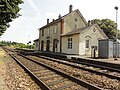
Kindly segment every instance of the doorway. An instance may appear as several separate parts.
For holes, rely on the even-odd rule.
[[[47,40],[46,45],[46,51],[50,51],[50,40]]]
[[[41,41],[41,51],[45,50],[44,49],[44,41]]]
[[[53,52],[58,52],[58,46],[57,43],[58,45],[58,40],[56,39],[54,39],[53,42]]]

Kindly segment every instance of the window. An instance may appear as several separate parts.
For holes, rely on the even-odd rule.
[[[40,31],[42,32],[42,36],[44,36],[44,30]]]
[[[77,27],[77,18],[75,18],[75,30]]]
[[[77,18],[75,18],[75,23],[77,20]]]
[[[50,35],[50,28],[48,28],[47,33],[47,35]]]
[[[96,30],[94,27],[93,31],[95,32]]]
[[[75,28],[76,30],[77,26],[75,23]]]
[[[72,49],[72,38],[68,38],[68,49]]]
[[[58,27],[58,25],[55,25],[54,28],[54,33],[57,33]]]
[[[89,40],[86,40],[86,48],[89,48]]]

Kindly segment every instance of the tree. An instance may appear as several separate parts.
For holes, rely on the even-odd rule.
[[[108,38],[113,39],[115,40],[116,34],[116,23],[113,21],[109,19],[101,19],[103,20],[98,19],[94,19],[90,22],[93,23],[97,23],[104,32],[108,37]],[[118,29],[118,37],[120,40],[120,31]]]
[[[22,4],[24,2],[21,0],[0,0],[0,37],[6,30],[10,25],[9,26],[9,22],[10,22],[14,19],[19,17],[20,15],[18,12],[20,11],[19,4]]]
[[[21,43],[8,41],[0,41],[0,46],[7,46],[17,48],[21,48],[34,49],[35,46],[34,45],[30,45],[26,44],[28,45]]]

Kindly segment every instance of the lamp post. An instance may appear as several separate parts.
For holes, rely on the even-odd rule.
[[[117,60],[117,49],[118,45],[117,44],[118,32],[117,28],[118,24],[117,26],[118,13],[118,7],[116,5],[114,8],[116,11],[116,41],[115,54],[115,59],[113,60]]]

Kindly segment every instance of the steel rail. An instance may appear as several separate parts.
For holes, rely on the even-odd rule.
[[[49,60],[63,64],[74,67],[80,69],[85,70],[90,72],[95,73],[99,75],[103,75],[109,78],[114,79],[120,80],[120,77],[118,76],[112,75],[102,72],[94,70],[89,69],[87,68],[81,67],[78,65],[77,65],[74,63],[73,62],[71,63],[59,60],[56,59],[55,61],[53,58],[51,58],[43,56],[38,56],[36,57],[42,58],[48,60]],[[112,70],[107,68],[103,68],[106,69],[113,71],[116,71],[116,69],[114,70],[113,68]],[[100,67],[99,66],[99,68],[100,68]]]
[[[45,84],[37,77],[26,67],[15,57],[11,54],[8,52],[14,52],[12,51],[7,48],[2,47],[3,50],[7,53],[8,53],[9,57],[10,55],[12,59],[13,58],[26,72],[26,74],[27,72],[29,76],[30,74],[30,76],[36,83],[42,90],[52,90]]]
[[[70,59],[62,59],[58,58],[60,59],[57,58],[58,60],[71,62],[79,64],[87,65],[88,66],[92,66],[98,68],[106,69],[112,71],[119,72],[120,74],[120,69],[108,67],[109,66],[104,66],[96,64],[89,63],[88,64],[87,59],[84,59],[83,61],[83,58],[81,62],[81,60],[77,60],[76,58],[76,60]],[[52,60],[53,59],[57,59],[52,57],[49,56]],[[39,55],[36,55],[34,56],[38,56],[39,58]],[[41,56],[43,56],[45,55],[40,55]],[[46,56],[44,57],[49,57],[47,56]],[[32,55],[32,54],[31,53],[31,55]],[[97,61],[96,60],[96,62],[97,62]]]
[[[77,78],[70,75],[64,72],[57,69],[51,68],[50,66],[46,65],[43,63],[38,62],[33,60],[33,59],[28,58],[24,56],[23,57],[32,61],[47,68],[48,68],[53,71],[56,72],[64,77],[65,77],[74,82],[88,89],[89,90],[100,90],[103,88],[100,88],[94,85],[79,79],[77,79]],[[8,54],[22,67],[24,68],[22,69],[26,69],[25,70],[35,81],[40,87],[42,90],[52,90],[45,84],[36,76],[27,68],[15,57],[11,54],[9,52]],[[10,52],[8,50],[5,51]]]
[[[89,66],[95,67],[103,69],[106,69],[110,71],[116,72],[120,72],[120,70],[118,69],[107,67],[93,64],[85,62],[76,61],[70,60],[68,61],[71,62],[73,63],[68,63],[63,61],[57,60],[52,59],[54,58],[43,56],[35,55],[35,56],[49,60],[61,63],[67,65],[77,68],[88,71],[94,73],[98,74],[99,75],[103,75],[108,77],[112,79],[115,79],[120,80],[120,77],[118,76],[112,75],[102,72],[98,71],[85,68],[79,66],[74,64],[74,63],[83,64]],[[67,61],[69,60],[67,60],[65,60]]]
[[[77,78],[62,71],[61,71],[58,69],[53,68],[41,62],[35,61],[37,60],[34,60],[23,55],[20,56],[24,56],[23,57],[30,60],[38,64],[50,69],[51,70],[61,75],[66,78],[67,78],[72,81],[88,89],[89,90],[100,90],[103,88],[100,88],[94,85],[84,81]],[[20,54],[19,53],[19,55],[20,55]]]
[[[35,75],[25,66],[15,57],[11,54],[9,54],[21,67],[25,70],[36,83],[42,90],[52,90],[43,82]]]

